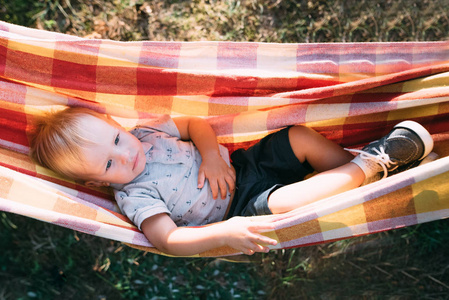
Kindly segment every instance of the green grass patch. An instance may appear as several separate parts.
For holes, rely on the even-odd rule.
[[[239,263],[213,258],[173,258],[147,253],[125,246],[120,243],[76,232],[42,222],[16,215],[1,213],[0,248],[2,252],[0,259],[0,299],[340,299],[344,298],[361,299],[444,299],[449,292],[449,261],[447,257],[449,250],[449,228],[444,220],[377,234],[326,244],[293,249],[273,251],[267,254],[257,254],[251,257],[244,257],[248,262]]]

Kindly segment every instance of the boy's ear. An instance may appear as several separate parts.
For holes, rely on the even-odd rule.
[[[110,185],[108,182],[94,181],[87,181],[83,183],[88,187],[103,187],[107,186],[106,187]]]

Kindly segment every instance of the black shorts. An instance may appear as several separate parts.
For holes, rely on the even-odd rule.
[[[272,214],[268,206],[268,196],[276,189],[282,186],[300,181],[313,170],[309,163],[306,161],[302,163],[296,157],[291,147],[288,135],[289,128],[286,128],[271,134],[263,138],[256,144],[246,150],[239,149],[231,154],[232,163],[236,170],[236,191],[229,211],[226,218],[230,218],[234,216],[248,216]]]

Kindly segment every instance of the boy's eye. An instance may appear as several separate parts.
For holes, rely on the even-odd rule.
[[[106,168],[106,172],[111,166],[112,162],[112,160],[108,160]]]
[[[115,139],[114,142],[116,146],[119,142],[120,140],[120,134],[118,134]]]

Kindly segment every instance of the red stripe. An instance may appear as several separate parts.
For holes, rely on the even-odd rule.
[[[0,76],[4,76],[5,75],[6,61],[8,49],[7,47],[8,43],[8,40],[4,39],[0,39]]]
[[[177,95],[177,74],[176,72],[163,69],[158,69],[143,67],[137,67],[137,95]]]
[[[55,87],[95,92],[96,90],[96,65],[88,65],[76,63],[55,59],[54,58],[53,63],[51,82],[51,86]]]
[[[17,144],[28,146],[28,139],[26,134],[27,120],[26,116],[23,112],[18,112],[6,109],[0,107],[0,139],[8,141]]]
[[[257,77],[241,76],[220,76],[216,78],[213,95],[211,95],[216,97],[221,96],[228,96],[232,97],[241,96],[253,96],[258,85],[258,81]]]

